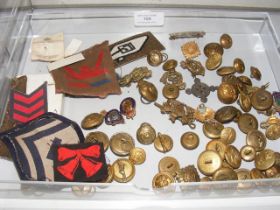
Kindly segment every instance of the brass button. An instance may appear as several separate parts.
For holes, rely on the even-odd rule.
[[[167,60],[163,65],[162,68],[166,71],[175,70],[176,66],[177,68],[178,62],[176,60],[172,59],[169,59],[171,60]]]
[[[259,111],[263,111],[267,110],[271,108],[273,104],[273,97],[271,93],[261,88],[254,92],[251,98],[252,105],[255,109]]]
[[[247,113],[244,113],[240,115],[238,121],[238,126],[241,131],[246,134],[250,131],[255,130],[259,129],[258,128],[258,122],[256,118],[251,114]]]
[[[146,158],[146,153],[144,149],[135,147],[136,148],[133,148],[130,150],[129,159],[133,164],[139,165],[145,162]]]
[[[105,112],[100,112],[102,113],[93,113],[88,115],[83,119],[81,123],[81,127],[84,129],[92,129],[96,128],[101,125],[104,121]]]
[[[250,74],[251,72],[250,76],[251,78],[255,78],[257,80],[261,80],[262,75],[259,69],[255,67],[251,66],[250,69]]]
[[[157,137],[155,138],[154,145],[155,149],[160,152],[165,153],[170,151],[173,147],[173,141],[171,137],[169,135],[158,133]]]
[[[230,165],[229,164],[226,160],[223,160],[222,165],[223,168],[229,168],[233,169],[234,168]]]
[[[241,108],[244,112],[249,112],[251,110],[252,106],[251,100],[250,96],[245,94],[241,92],[240,91],[239,98],[238,102]]]
[[[245,65],[242,59],[238,58],[236,58],[235,60],[234,58],[233,67],[235,68],[236,72],[241,73],[241,74],[244,73],[245,69]]]
[[[223,66],[225,67],[221,67],[215,72],[220,76],[224,76],[229,75],[235,73],[235,69],[233,67],[229,66]]]
[[[101,182],[103,183],[111,183],[113,180],[114,174],[113,167],[109,164],[107,165],[108,171],[108,175],[106,179]]]
[[[175,158],[168,156],[163,158],[159,161],[158,168],[159,172],[166,172],[173,176],[174,177],[176,176],[176,172],[180,169],[180,167],[179,163]]]
[[[223,48],[227,49],[231,48],[233,41],[232,43],[232,39],[230,35],[228,34],[222,34],[220,38],[220,44]]]
[[[224,51],[222,46],[218,43],[208,43],[204,48],[204,53],[206,57],[210,57],[212,55],[217,53],[221,55],[223,55],[223,53]]]
[[[244,75],[240,75],[242,76],[237,77],[239,81],[246,85],[251,86],[252,86],[252,82],[250,78]]]
[[[280,167],[280,153],[279,152],[275,152],[274,156],[275,154],[275,165]]]
[[[236,170],[237,176],[239,181],[250,180],[251,178],[250,170],[246,169],[245,169],[241,168],[243,169],[238,169]],[[247,189],[252,187],[252,183],[239,182],[238,184],[238,188],[241,189]]]
[[[264,134],[261,131],[257,130],[253,130],[249,132],[248,133],[246,137],[247,146],[248,145],[249,145],[255,148],[256,152],[262,151],[266,146],[266,143],[267,141]]]
[[[119,156],[125,156],[129,155],[131,149],[134,148],[134,141],[132,137],[129,134],[122,132],[113,135],[110,140],[110,147],[113,153]]]
[[[280,167],[275,165],[271,167],[270,168],[265,170],[265,173],[268,178],[273,178],[277,176],[280,172]]]
[[[229,168],[221,168],[217,170],[213,175],[213,180],[216,181],[220,181],[233,180],[237,180],[238,178],[236,173],[233,169]]]
[[[205,65],[208,70],[214,70],[216,69],[221,65],[222,61],[222,55],[217,53],[215,53],[213,54],[207,58]]]
[[[149,82],[144,80],[140,80],[138,83],[139,92],[141,96],[141,100],[143,101],[143,99],[147,101],[147,102],[144,103],[149,103],[157,100],[158,94],[158,92],[154,84],[153,84]]]
[[[173,176],[166,172],[161,172],[157,173],[154,177],[152,181],[152,187],[155,188],[159,188],[166,187],[171,184],[175,182],[175,178],[174,180]]]
[[[85,143],[102,143],[104,148],[104,152],[105,150],[106,152],[109,147],[110,141],[109,143],[109,138],[104,132],[96,131],[97,132],[92,132],[88,133],[85,139]]]
[[[214,174],[222,165],[222,160],[219,154],[213,151],[203,151],[199,156],[197,162],[198,169],[199,169],[201,173],[207,176]]]
[[[280,124],[273,124],[269,126],[266,130],[265,134],[267,138],[267,139],[272,140],[276,140],[280,138]]]
[[[255,168],[253,168],[250,172],[251,178],[254,179],[262,179],[266,178],[265,174],[262,173],[259,169]]]
[[[142,144],[146,144],[144,145],[151,144],[154,142],[154,141],[156,137],[156,132],[154,128],[148,123],[142,123],[138,129],[137,132],[137,140]]]
[[[121,183],[126,183],[130,181],[134,178],[135,174],[135,167],[133,163],[130,160],[122,158],[121,159],[117,159],[112,165],[114,173],[114,180]]]
[[[222,161],[225,157],[225,152],[227,147],[224,143],[219,140],[211,140],[213,141],[209,141],[206,146],[206,150],[209,150],[214,151],[219,154],[222,159]]]
[[[189,165],[176,171],[176,181],[180,183],[181,182],[199,182],[200,180],[200,178],[197,170],[194,165]]]
[[[166,53],[162,53],[158,50],[153,50],[149,52],[147,56],[147,63],[148,61],[149,65],[154,66],[158,66],[163,62],[165,62],[168,58],[167,54]]]
[[[203,132],[205,135],[206,136],[210,138],[211,139],[215,139],[220,138],[222,130],[224,129],[224,126],[219,122],[213,119],[212,120],[208,120],[204,122],[203,127]]]
[[[255,167],[260,170],[265,170],[273,166],[275,162],[275,156],[274,151],[273,151],[269,149],[265,149],[260,152],[256,154],[255,161]]]
[[[240,151],[241,158],[245,161],[248,162],[250,162],[254,160],[256,155],[256,151],[254,147],[249,145],[246,145],[242,147]]]
[[[225,151],[225,158],[226,160],[229,164],[231,166],[235,169],[239,168],[241,164],[241,158],[240,154],[238,150],[235,146],[231,145],[228,145]]]
[[[226,144],[231,144],[235,141],[236,137],[236,132],[234,128],[230,127],[225,127],[221,132],[220,140],[225,144],[228,145]]]
[[[229,104],[233,103],[237,100],[238,96],[238,94],[237,90],[235,86],[229,83],[223,82],[219,85],[219,86],[217,90],[217,94],[218,98],[221,102],[225,104]]]
[[[233,106],[223,106],[222,108],[218,109],[215,113],[215,117],[214,117],[218,122],[223,123],[228,123],[234,120],[238,115],[240,111],[236,108]]]
[[[192,132],[185,132],[181,137],[181,144],[185,149],[192,150],[198,147],[199,143],[199,137],[196,133]]]
[[[175,84],[166,84],[163,89],[162,91],[163,95],[166,99],[176,99],[179,95],[179,89],[177,85]]]

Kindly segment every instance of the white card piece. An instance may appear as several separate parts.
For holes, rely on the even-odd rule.
[[[47,66],[49,70],[50,71],[60,68],[64,66],[66,66],[74,63],[85,59],[83,55],[80,52],[79,54],[73,55],[69,57],[62,59],[58,61],[53,62],[48,64],[48,66]]]
[[[47,86],[48,106],[48,110],[49,112],[53,112],[58,114],[62,114],[62,112],[64,96],[63,94],[57,94],[55,88],[55,84],[53,79],[51,75],[49,74],[30,74],[25,76],[27,76],[27,85],[26,90],[27,94],[30,94],[31,93],[45,82],[47,82]]]
[[[137,26],[163,26],[164,24],[164,14],[165,13],[161,12],[144,11],[134,12],[134,25]]]
[[[72,39],[70,43],[65,50],[65,57],[66,57],[70,56],[76,53],[79,49],[82,43],[82,41],[77,39]]]

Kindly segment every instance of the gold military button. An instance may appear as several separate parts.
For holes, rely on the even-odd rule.
[[[273,151],[269,149],[265,149],[260,152],[256,154],[255,161],[255,165],[257,169],[261,170],[265,170],[273,166],[275,162],[275,156],[274,151]]]
[[[148,123],[142,123],[138,129],[137,132],[137,140],[142,144],[146,144],[144,145],[151,144],[154,142],[154,141],[156,137],[156,132],[154,128]]]
[[[215,72],[220,76],[224,76],[229,75],[235,73],[235,69],[233,67],[229,66],[223,66],[225,67],[221,67]]]
[[[130,181],[134,178],[135,174],[135,167],[133,163],[130,160],[122,158],[121,159],[117,159],[112,165],[114,173],[114,180],[121,183],[126,183]]]
[[[197,162],[198,168],[202,174],[209,176],[210,175],[214,174],[222,165],[222,160],[220,156],[217,152],[211,151],[203,151],[199,156]]]
[[[213,119],[209,120],[208,120],[204,122],[203,127],[203,131],[205,135],[206,136],[210,138],[211,139],[215,139],[220,138],[222,130],[224,129],[224,126],[219,122]]]
[[[251,178],[254,179],[262,179],[266,178],[265,174],[262,173],[259,169],[255,168],[253,168],[250,172]]]
[[[227,144],[231,144],[235,141],[236,137],[236,132],[234,128],[230,127],[226,127],[221,131],[221,135],[220,139],[223,143],[227,145]]]
[[[276,140],[280,138],[280,125],[278,124],[273,124],[271,125],[267,128],[265,133],[266,137],[270,140]]]
[[[144,149],[135,147],[136,148],[133,148],[130,150],[129,159],[133,164],[139,165],[145,162],[146,158],[146,154]]]
[[[192,132],[187,132],[182,135],[180,141],[181,139],[181,144],[185,149],[192,150],[198,147],[199,143],[199,137],[196,133]]]
[[[239,98],[238,102],[241,108],[244,112],[249,112],[251,110],[252,106],[251,100],[250,96],[245,94],[241,92],[240,91]]]
[[[104,111],[100,113],[93,113],[88,115],[83,119],[81,123],[81,127],[84,129],[92,129],[96,128],[101,125],[104,121],[105,111]]]
[[[233,180],[237,180],[238,178],[236,173],[233,169],[229,168],[225,167],[227,168],[221,168],[216,171],[213,175],[213,180],[216,181],[220,181]]]
[[[147,62],[152,66],[158,66],[168,58],[167,54],[163,53],[162,53],[158,50],[153,50],[151,51],[150,51],[147,57]]]
[[[230,35],[228,34],[222,34],[220,38],[220,44],[223,48],[227,49],[231,48],[233,41],[232,43],[232,39]]]
[[[262,151],[266,146],[266,143],[267,141],[264,134],[261,131],[257,130],[253,130],[249,132],[248,133],[246,137],[247,146],[248,145],[249,145],[255,148],[256,152]]]
[[[169,135],[158,133],[158,134],[154,142],[155,149],[160,152],[165,153],[170,151],[173,147],[173,141],[171,137]]]
[[[219,86],[217,90],[217,94],[218,98],[222,103],[229,104],[233,103],[237,100],[238,96],[238,93],[236,87],[232,84],[224,82],[222,82]]]
[[[177,85],[175,84],[166,84],[163,89],[162,91],[163,95],[166,99],[176,99],[179,95],[179,89]]]
[[[113,153],[119,156],[125,156],[129,155],[131,149],[134,148],[134,141],[132,137],[129,134],[122,132],[113,135],[110,140],[110,147]]]
[[[268,178],[273,178],[277,176],[280,172],[280,167],[275,165],[269,168],[270,169],[265,170],[265,173]]]
[[[238,77],[238,80],[244,84],[250,86],[252,86],[252,82],[250,78],[244,75],[242,75]]]
[[[224,51],[222,46],[218,43],[208,43],[204,48],[204,53],[206,57],[210,57],[212,55],[217,53],[218,54],[223,55],[223,53]]]
[[[205,65],[208,70],[214,70],[216,69],[221,65],[222,61],[222,55],[217,53],[213,53],[215,54],[210,54],[212,55],[208,57],[206,61]]]
[[[248,180],[252,179],[251,178],[250,170],[246,169],[241,168],[243,169],[238,169],[236,170],[237,176],[239,181]],[[245,183],[240,182],[239,184],[238,182],[238,188],[241,189],[247,189],[253,186],[252,185],[251,183]]]
[[[209,141],[206,146],[206,150],[209,150],[214,151],[218,153],[223,160],[225,157],[225,152],[227,147],[222,141],[218,140],[211,140],[213,141]]]
[[[222,165],[223,168],[229,168],[233,169],[234,168],[230,165],[229,164],[226,160],[223,160]]]
[[[177,68],[178,62],[177,61],[173,59],[170,59],[166,61],[163,65],[163,69],[166,71],[175,70],[176,66]]]
[[[238,150],[235,146],[231,145],[228,145],[225,151],[225,158],[229,165],[233,167],[235,169],[239,168],[241,164],[241,158],[240,154]]]
[[[176,176],[176,172],[180,169],[180,167],[179,163],[175,158],[168,156],[163,158],[159,161],[158,168],[159,172],[166,172],[173,176],[174,177]]]
[[[247,113],[244,113],[240,115],[238,121],[238,126],[241,131],[246,134],[250,131],[255,130],[259,129],[258,128],[258,122],[256,118],[251,114]]]
[[[236,58],[235,60],[234,58],[233,67],[235,68],[236,72],[240,73],[244,73],[245,69],[245,65],[242,59],[238,58]]]
[[[105,150],[106,152],[109,147],[110,142],[109,141],[109,137],[103,132],[97,131],[95,132],[91,132],[88,134],[87,135],[85,139],[85,143],[94,143],[99,142],[97,143],[102,143],[104,148],[104,152]]]
[[[223,123],[228,123],[232,121],[238,116],[240,111],[236,108],[233,106],[225,106],[219,109],[215,112],[215,117],[214,117],[218,122]]]
[[[261,80],[262,75],[259,69],[255,67],[251,66],[250,69],[251,74],[250,75],[251,78],[255,78],[257,80]]]
[[[159,188],[166,187],[171,184],[175,182],[175,178],[174,180],[173,176],[166,172],[159,172],[159,173],[155,175],[152,181],[152,187],[155,188]]]
[[[144,80],[140,80],[137,85],[139,89],[138,89],[141,96],[141,100],[145,99],[147,102],[144,103],[149,103],[157,100],[158,94],[158,92],[154,84]]]
[[[259,111],[263,111],[267,110],[271,108],[273,104],[273,97],[271,93],[261,88],[254,92],[251,98],[252,105],[255,109]]]
[[[245,161],[248,162],[250,162],[254,160],[256,155],[256,151],[254,147],[249,145],[246,145],[242,147],[240,151],[241,158]]]

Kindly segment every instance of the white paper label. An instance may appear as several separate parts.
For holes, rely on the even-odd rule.
[[[57,69],[61,67],[69,65],[85,59],[83,55],[80,53],[79,53],[63,59],[50,63],[47,65],[50,72],[51,71]]]
[[[137,26],[160,26],[164,25],[164,13],[162,12],[156,12],[146,11],[142,11],[140,12],[135,12],[134,15],[134,25]]]

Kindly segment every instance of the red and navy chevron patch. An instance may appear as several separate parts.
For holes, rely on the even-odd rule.
[[[19,92],[15,90],[11,90],[10,99],[10,114],[12,119],[18,123],[25,123],[34,119],[40,116],[48,111],[47,94],[47,82],[44,83],[44,84],[39,87],[30,94],[26,94]]]

